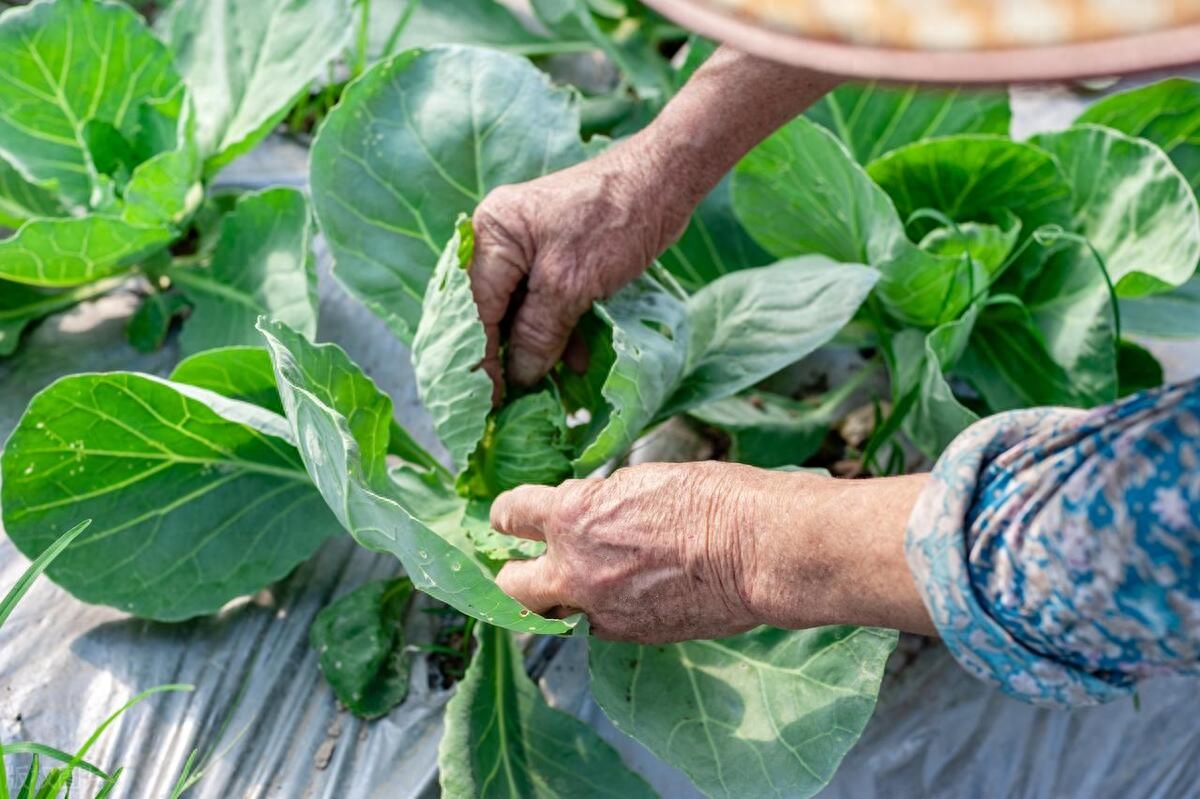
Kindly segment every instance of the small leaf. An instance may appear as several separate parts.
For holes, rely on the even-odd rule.
[[[556,391],[547,389],[515,399],[503,407],[488,426],[488,431],[476,452],[471,456],[469,469],[460,477],[460,489],[472,498],[491,499],[508,490],[527,484],[556,485],[572,473],[565,411]]]
[[[396,555],[417,588],[468,615],[511,629],[544,634],[566,634],[572,630],[578,619],[548,620],[523,608],[495,584],[489,571],[474,555],[464,533],[456,526],[451,537],[417,516],[420,506],[406,506],[405,494],[386,472],[387,429],[392,404],[334,345],[314,345],[281,324],[261,322],[259,327],[268,343],[283,404],[308,472],[343,527],[365,548]]]
[[[1011,118],[1008,92],[953,89],[935,89],[910,86],[888,86],[877,83],[845,84],[827,95],[805,115],[838,137],[860,164],[867,164],[892,151],[916,141],[966,133],[1008,135]]]
[[[474,249],[474,236],[470,221],[460,216],[456,231],[446,246],[427,287],[421,319],[412,346],[412,356],[418,392],[433,421],[434,428],[457,468],[463,469],[483,437],[492,405],[493,384],[488,374],[479,368],[485,354],[486,336],[471,289],[469,269]]]
[[[642,276],[611,299],[594,306],[597,314],[612,327],[611,339],[614,360],[600,390],[609,407],[598,411],[592,427],[600,432],[591,437],[573,464],[577,475],[590,474],[611,459],[623,454],[658,414],[685,374],[689,333],[686,304],[650,276]]]
[[[239,196],[235,208],[222,219],[220,236],[208,268],[178,267],[168,274],[183,290],[194,308],[179,340],[183,352],[189,354],[210,348],[255,345],[262,342],[254,326],[260,316],[278,320],[310,338],[317,332],[316,270],[310,249],[311,225],[307,201],[302,193],[293,189],[279,188]]]
[[[157,352],[164,345],[172,327],[177,320],[185,316],[190,307],[186,298],[175,292],[162,292],[154,291],[145,297],[127,325],[126,336],[132,346],[141,353]]]
[[[338,529],[313,487],[292,444],[285,420],[265,410],[198,389],[136,374],[114,373],[65,377],[35,397],[7,444],[2,457],[3,480],[0,498],[5,530],[22,553],[38,554],[82,515],[97,519],[91,530],[49,567],[48,576],[79,598],[157,620],[174,621],[215,612],[229,600],[252,593],[285,576]]]
[[[763,628],[720,641],[698,641],[651,647],[590,640],[590,666],[593,694],[603,710],[621,731],[635,738],[663,760],[681,770],[708,796],[730,799],[765,796],[812,797],[827,784],[873,713],[886,660],[896,644],[896,632],[867,628],[827,627],[802,632]]]
[[[159,33],[169,43],[195,103],[198,120],[198,139],[209,175],[251,149],[279,123],[298,96],[331,60],[338,56],[349,34],[350,3],[346,0],[181,0],[170,5],[158,24]]]
[[[462,47],[437,47],[426,50],[409,50],[375,66],[349,87],[322,127],[313,146],[310,175],[316,212],[335,259],[334,273],[348,290],[388,324],[401,339],[410,343],[421,315],[421,301],[443,246],[453,233],[456,214],[470,212],[496,186],[522,182],[582,161],[578,109],[572,93],[552,87],[547,77],[524,59],[485,49]]]
[[[79,303],[104,294],[116,287],[122,281],[115,279],[91,284],[64,291],[55,291],[0,281],[0,357],[11,355],[16,351],[22,334],[28,326],[45,317],[70,308]]]
[[[652,799],[654,790],[622,763],[619,754],[587,725],[567,713],[549,707],[535,683],[525,673],[521,655],[508,631],[480,624],[477,634],[478,646],[466,674],[446,708],[446,730],[440,746],[438,761],[442,794],[448,799],[565,799],[583,796],[619,799]]]
[[[1155,357],[1146,349],[1135,343],[1123,340],[1119,344],[1117,363],[1118,379],[1118,396],[1123,397],[1162,386],[1166,382],[1163,367]]]
[[[410,655],[405,652],[406,640],[403,627],[404,616],[413,592],[412,581],[402,578],[370,582],[331,603],[318,614],[310,630],[311,645],[319,654],[320,669],[340,702],[361,718],[372,719],[382,716],[402,702],[408,694],[411,666]]]
[[[9,163],[0,156],[0,228],[6,227],[15,229],[25,222],[36,217],[57,217],[65,215],[65,211],[52,193],[29,182]]]

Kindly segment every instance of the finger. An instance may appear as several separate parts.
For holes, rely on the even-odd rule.
[[[531,611],[542,615],[568,604],[565,594],[561,589],[561,580],[553,563],[546,556],[532,560],[518,560],[510,561],[501,569],[496,578],[498,586],[505,592]]]
[[[550,486],[528,485],[511,490],[500,495],[492,504],[490,518],[491,526],[499,532],[531,540],[545,541],[547,530],[557,497],[556,490]]]
[[[566,295],[559,289],[536,279],[536,275],[530,282],[528,294],[516,313],[511,332],[507,363],[509,380],[515,385],[529,388],[546,375],[562,355],[574,327],[590,304],[590,298]]]
[[[528,271],[528,264],[520,247],[489,217],[479,216],[477,220],[475,251],[470,270],[471,288],[486,335],[485,356],[480,366],[493,381],[493,402],[498,404],[501,398],[504,383],[502,366],[500,358],[501,326],[513,301],[514,295]]]

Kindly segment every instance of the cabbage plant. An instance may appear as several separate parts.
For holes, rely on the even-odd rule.
[[[1189,82],[1107,101],[1071,129],[1020,143],[1009,138],[1006,97],[848,86],[762,144],[703,202],[684,237],[646,275],[595,308],[582,327],[593,358],[585,375],[558,372],[536,389],[493,409],[491,382],[478,368],[486,343],[469,288],[474,236],[468,216],[490,190],[577,163],[593,148],[581,138],[580,102],[521,57],[473,46],[405,49],[352,82],[313,142],[310,179],[317,221],[334,257],[334,276],[411,349],[416,385],[443,448],[432,453],[393,420],[393,404],[336,344],[314,344],[308,331],[269,308],[258,310],[257,336],[192,355],[167,379],[126,372],[67,376],[35,397],[0,460],[4,528],[23,552],[36,556],[79,516],[98,520],[47,572],[78,598],[171,622],[208,614],[281,578],[336,534],[396,558],[405,578],[369,586],[331,609],[312,632],[328,677],[347,706],[376,716],[404,697],[405,635],[395,626],[413,589],[475,621],[470,663],[448,706],[439,766],[447,796],[650,795],[650,790],[586,724],[550,707],[522,665],[522,635],[586,636],[585,619],[541,618],[499,591],[493,576],[504,560],[538,555],[536,545],[499,534],[487,525],[489,503],[507,487],[589,474],[621,460],[645,431],[682,414],[729,432],[737,455],[766,465],[801,464],[814,448],[837,403],[801,408],[757,388],[762,381],[835,339],[878,352],[890,370],[893,399],[862,459],[903,435],[932,457],[980,413],[1040,403],[1095,405],[1155,379],[1152,360],[1125,339],[1127,308],[1161,319],[1185,304],[1200,254],[1195,163],[1196,106],[1154,99],[1195,91]],[[650,647],[589,641],[593,695],[613,722],[714,796],[809,796],[825,786],[870,717],[895,632],[835,626],[806,632],[762,628],[729,639]],[[594,4],[537,3],[543,14],[572,8],[595,14]],[[224,122],[196,141],[241,140]],[[271,261],[263,253],[227,279]],[[82,0],[59,6],[94,9]]]

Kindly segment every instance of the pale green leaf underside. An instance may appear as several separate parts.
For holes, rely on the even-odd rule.
[[[1011,115],[1007,91],[975,91],[883,86],[877,83],[863,84],[846,84],[827,95],[807,113],[807,117],[834,133],[846,146],[859,164],[866,164],[891,151],[916,141],[965,133],[1008,134]]]
[[[1121,296],[1138,296],[1168,290],[1183,283],[1193,275],[1200,260],[1200,209],[1191,187],[1165,154],[1154,145],[1096,125],[1080,125],[1059,133],[1038,135],[1033,142],[1056,157],[1074,192],[1074,230],[1084,235],[1104,260],[1111,279]]]
[[[160,22],[159,29],[174,52],[180,70],[189,86],[198,114],[197,137],[210,174],[252,148],[273,129],[290,107],[293,100],[340,52],[351,31],[351,7],[348,0],[178,0]]]
[[[827,344],[850,320],[871,291],[879,276],[875,270],[860,265],[840,264],[817,254],[782,261],[770,266],[736,272],[711,283],[691,297],[687,304],[690,335],[685,379],[667,403],[666,416],[741,391]]]
[[[845,754],[854,745],[873,712],[885,663],[896,642],[896,633],[868,628],[830,627],[801,632],[764,628],[728,639],[646,647],[590,640],[590,659],[593,694],[617,727],[641,742],[659,757],[683,771],[709,796],[733,799],[748,797],[810,797],[827,785]]]
[[[293,189],[277,188],[241,196],[234,210],[224,218],[219,239],[209,267],[174,269],[171,277],[181,286],[194,308],[180,339],[182,350],[188,354],[211,348],[261,344],[261,338],[254,326],[260,316],[280,321],[311,339],[317,328],[316,269],[310,253],[311,224],[307,201],[302,193]]]
[[[174,621],[214,612],[230,600],[255,591],[284,576],[338,530],[337,524],[310,483],[294,447],[278,435],[289,435],[283,419],[256,407],[142,375],[117,373],[66,377],[35,397],[2,455],[4,529],[22,551],[34,556],[83,516],[97,520],[87,534],[51,565],[49,576],[83,601],[114,606],[142,617]]]
[[[412,345],[412,356],[418,392],[433,421],[435,431],[448,451],[456,468],[463,469],[483,436],[492,404],[492,381],[479,366],[485,355],[486,336],[471,290],[469,268],[473,251],[473,232],[469,221],[462,219],[442,254],[426,289],[422,315]]]
[[[348,89],[339,107],[328,117],[313,146],[311,173],[315,209],[334,256],[337,278],[405,341],[411,341],[420,318],[424,291],[446,240],[450,239],[457,214],[472,211],[486,193],[500,185],[522,182],[582,161],[578,112],[572,94],[552,87],[545,75],[521,58],[479,48],[438,47],[427,50],[410,50],[377,65]]]
[[[387,476],[384,459],[387,426],[392,404],[360,374],[341,350],[331,345],[316,346],[279,324],[260,324],[273,360],[281,398],[309,474],[339,521],[365,548],[396,555],[417,588],[471,616],[511,629],[546,634],[568,634],[576,620],[550,620],[529,612],[500,589],[473,553],[454,544],[403,508],[400,492]]]
[[[478,646],[469,669],[446,708],[446,731],[438,751],[442,795],[448,799],[575,799],[579,797],[610,797],[614,799],[650,799],[656,793],[639,777],[624,766],[617,752],[587,725],[567,713],[549,707],[534,682],[526,675],[520,651],[508,631],[485,625],[478,630]]]
[[[597,313],[612,326],[612,343],[616,359],[602,387],[602,394],[610,408],[601,430],[573,463],[577,475],[589,474],[609,460],[622,454],[654,419],[677,387],[685,373],[689,332],[686,305],[652,278],[643,276],[609,300],[595,306]]]

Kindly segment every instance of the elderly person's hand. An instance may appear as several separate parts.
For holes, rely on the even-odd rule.
[[[930,633],[934,630],[906,564],[903,549],[903,528],[926,476],[866,481],[843,481],[806,474],[769,471],[728,463],[703,462],[686,464],[651,464],[622,469],[606,479],[571,480],[559,487],[525,486],[500,496],[492,507],[492,524],[499,531],[547,543],[547,552],[536,560],[508,562],[498,576],[500,587],[534,611],[560,615],[583,610],[598,637],[652,643],[723,637],[765,624],[794,629],[837,623],[877,625]]]
[[[835,79],[757,59],[721,47],[647,128],[584,164],[523,184],[498,188],[485,198],[474,214],[476,245],[471,272],[473,292],[489,338],[483,366],[494,380],[498,400],[505,378],[518,387],[529,387],[546,374],[563,353],[574,325],[593,301],[610,296],[648,267],[684,230],[692,210],[746,152],[838,84]],[[504,323],[510,323],[506,365],[499,358]]]

